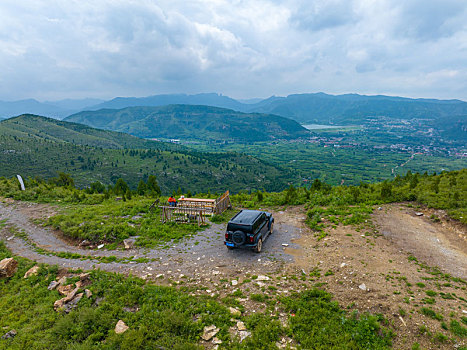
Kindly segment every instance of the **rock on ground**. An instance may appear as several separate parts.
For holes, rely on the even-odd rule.
[[[17,331],[13,329],[14,330],[11,330],[2,336],[1,339],[9,339],[15,337],[17,335]]]
[[[234,316],[241,316],[241,311],[235,308],[231,307],[229,307],[229,309],[230,313]]]
[[[66,304],[74,299],[75,296],[78,291],[78,288],[75,288],[75,289],[68,293],[68,295],[63,298],[56,301],[55,300],[54,306],[54,310],[56,311],[60,311],[58,310],[63,309]]]
[[[37,275],[40,269],[41,268],[37,265],[31,268],[25,273],[24,277],[25,279],[33,275]]]
[[[0,261],[0,278],[7,278],[11,277],[15,274],[17,270],[18,262],[12,258],[6,258]]]
[[[115,333],[117,334],[121,334],[127,331],[130,328],[123,322],[125,321],[119,320],[116,325],[115,328]]]
[[[210,325],[212,326],[205,326],[203,331],[203,335],[201,336],[203,340],[208,341],[214,337],[219,331],[219,327],[218,329],[215,325]]]
[[[133,249],[135,245],[136,240],[131,238],[123,240],[124,247],[126,250]]]

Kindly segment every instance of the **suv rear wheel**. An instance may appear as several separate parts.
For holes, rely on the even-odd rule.
[[[257,253],[260,253],[262,249],[262,240],[261,237],[258,241],[257,245],[255,249],[256,254]]]

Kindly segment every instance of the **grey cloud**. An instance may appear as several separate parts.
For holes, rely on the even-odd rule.
[[[331,1],[306,1],[293,11],[294,12],[289,21],[294,25],[295,25],[304,30],[318,31],[326,29],[330,29],[354,23],[358,21],[358,17],[353,8],[353,1],[329,0]]]
[[[466,16],[466,4],[464,0],[433,0],[429,1],[423,0],[409,0],[403,2],[399,14],[399,24],[395,33],[401,36],[423,40],[434,40],[445,37],[448,37],[460,30],[467,29],[465,20]]]
[[[325,0],[246,0],[231,2],[226,0],[160,1],[147,0],[135,1],[113,0],[50,3],[45,0],[25,0],[19,3],[12,0],[5,0],[0,3],[0,64],[0,100],[16,99],[33,97],[43,99],[90,97],[139,96],[160,93],[182,92],[191,93],[215,91],[241,98],[314,91],[406,94],[412,96],[467,98],[466,76],[467,6],[464,1],[444,0],[407,1]]]

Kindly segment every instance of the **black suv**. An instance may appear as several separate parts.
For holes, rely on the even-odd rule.
[[[224,243],[228,249],[241,248],[247,248],[252,249],[256,252],[260,253],[263,241],[272,233],[273,229],[274,219],[271,213],[255,210],[242,210],[233,217],[228,223]]]

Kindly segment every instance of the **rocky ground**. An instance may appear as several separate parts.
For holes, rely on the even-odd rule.
[[[213,224],[210,228],[187,240],[177,243],[166,249],[92,250],[81,248],[61,238],[60,234],[36,225],[30,220],[54,215],[55,209],[47,205],[9,201],[0,204],[0,218],[6,224],[0,233],[0,237],[14,253],[39,262],[86,270],[97,268],[115,272],[129,273],[165,284],[190,286],[193,294],[210,294],[221,298],[235,296],[243,306],[247,314],[264,310],[267,305],[257,295],[272,297],[317,286],[330,292],[343,307],[361,312],[382,313],[396,333],[394,348],[410,348],[417,342],[424,348],[448,348],[465,346],[465,339],[454,337],[442,327],[452,319],[459,320],[461,316],[467,316],[467,285],[461,279],[467,278],[467,251],[466,228],[450,219],[441,211],[413,207],[409,204],[390,204],[375,210],[372,221],[363,229],[341,226],[327,229],[328,236],[321,240],[304,225],[305,213],[303,207],[288,207],[273,211],[276,223],[274,232],[266,241],[260,254],[242,250],[227,250],[223,244],[224,224]],[[79,254],[89,259],[70,259],[47,254],[43,252],[66,252]],[[97,258],[111,256],[130,259],[124,262],[101,263]],[[422,308],[430,308],[442,316],[444,320],[435,320],[422,313]],[[444,341],[438,334],[446,334],[453,341]],[[439,223],[429,218],[433,213],[439,218]],[[288,315],[279,314],[281,321],[285,323]],[[138,258],[147,258],[148,262],[138,263]]]

